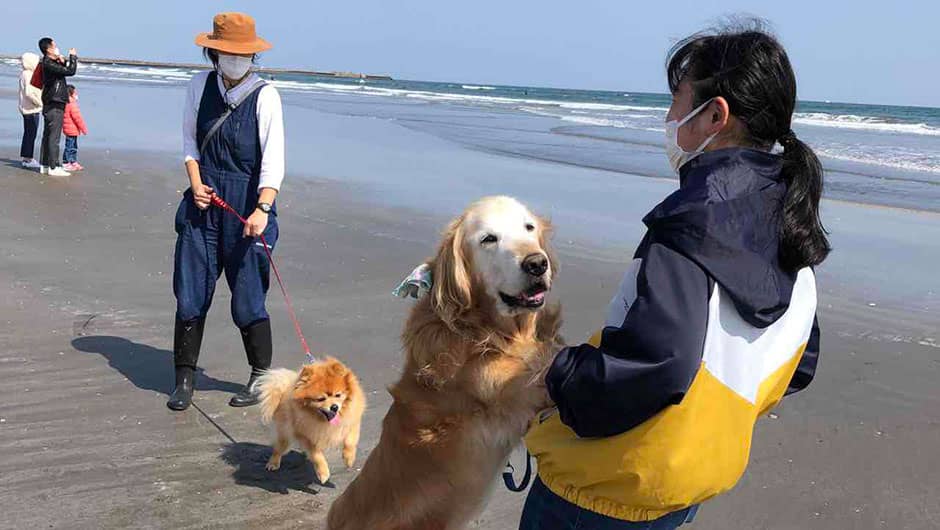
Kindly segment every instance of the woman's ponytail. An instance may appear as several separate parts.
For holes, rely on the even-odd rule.
[[[819,215],[819,207],[823,186],[823,169],[813,150],[793,135],[791,124],[796,102],[796,79],[787,54],[778,41],[766,31],[760,20],[752,20],[745,24],[694,35],[677,43],[670,53],[667,65],[667,77],[671,92],[675,95],[681,82],[688,81],[693,89],[693,107],[720,95],[728,102],[730,113],[743,124],[743,143],[769,152],[777,142],[784,147],[782,176],[788,186],[781,213],[780,241],[778,255],[781,266],[786,270],[794,272],[805,267],[818,265],[826,258],[831,249]]]
[[[797,138],[792,131],[789,131],[777,141],[783,146],[783,177],[788,186],[782,212],[779,257],[783,269],[795,271],[805,267],[818,265],[824,261],[831,249],[826,233],[819,216],[819,207],[823,186],[823,168],[817,156],[809,146]]]

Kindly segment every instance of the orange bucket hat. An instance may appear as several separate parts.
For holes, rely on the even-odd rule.
[[[243,13],[229,12],[217,14],[213,20],[213,31],[209,33],[201,33],[195,38],[195,43],[200,46],[232,54],[252,54],[271,49],[273,45],[256,35],[255,22],[252,17]]]

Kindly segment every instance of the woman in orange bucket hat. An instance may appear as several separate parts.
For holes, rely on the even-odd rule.
[[[250,406],[258,402],[257,377],[270,366],[273,351],[270,323],[264,304],[269,285],[269,265],[260,235],[272,251],[278,236],[275,202],[284,174],[284,136],[281,101],[277,90],[251,71],[258,53],[270,49],[272,45],[256,34],[254,18],[242,13],[222,13],[214,16],[212,32],[199,34],[195,39],[214,69],[194,75],[188,88],[183,117],[183,142],[185,166],[190,185],[176,211],[175,228],[178,235],[175,253],[173,287],[177,302],[174,339],[174,358],[176,387],[166,405],[172,410],[185,410],[191,403],[205,319],[213,297],[216,282],[223,271],[232,294],[231,314],[241,333],[251,371],[247,385],[229,401],[232,407]],[[217,194],[249,221],[244,225],[234,216],[218,208],[209,208],[212,195]]]

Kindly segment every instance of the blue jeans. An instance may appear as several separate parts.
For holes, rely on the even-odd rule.
[[[526,500],[521,519],[519,530],[673,530],[685,523],[691,522],[699,506],[693,506],[689,508],[668,514],[654,521],[642,522],[632,522],[616,519],[584,509],[566,500],[549,490],[540,479],[536,478]]]
[[[77,136],[66,136],[63,154],[63,163],[73,163],[77,162],[78,145]]]

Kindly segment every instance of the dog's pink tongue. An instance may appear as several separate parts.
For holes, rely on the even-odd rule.
[[[535,303],[539,303],[543,301],[545,298],[545,293],[543,292],[530,296],[523,295],[524,299],[529,302]]]
[[[329,422],[331,425],[335,425],[339,424],[340,420],[340,418],[338,414],[333,417],[333,418],[329,420]]]

